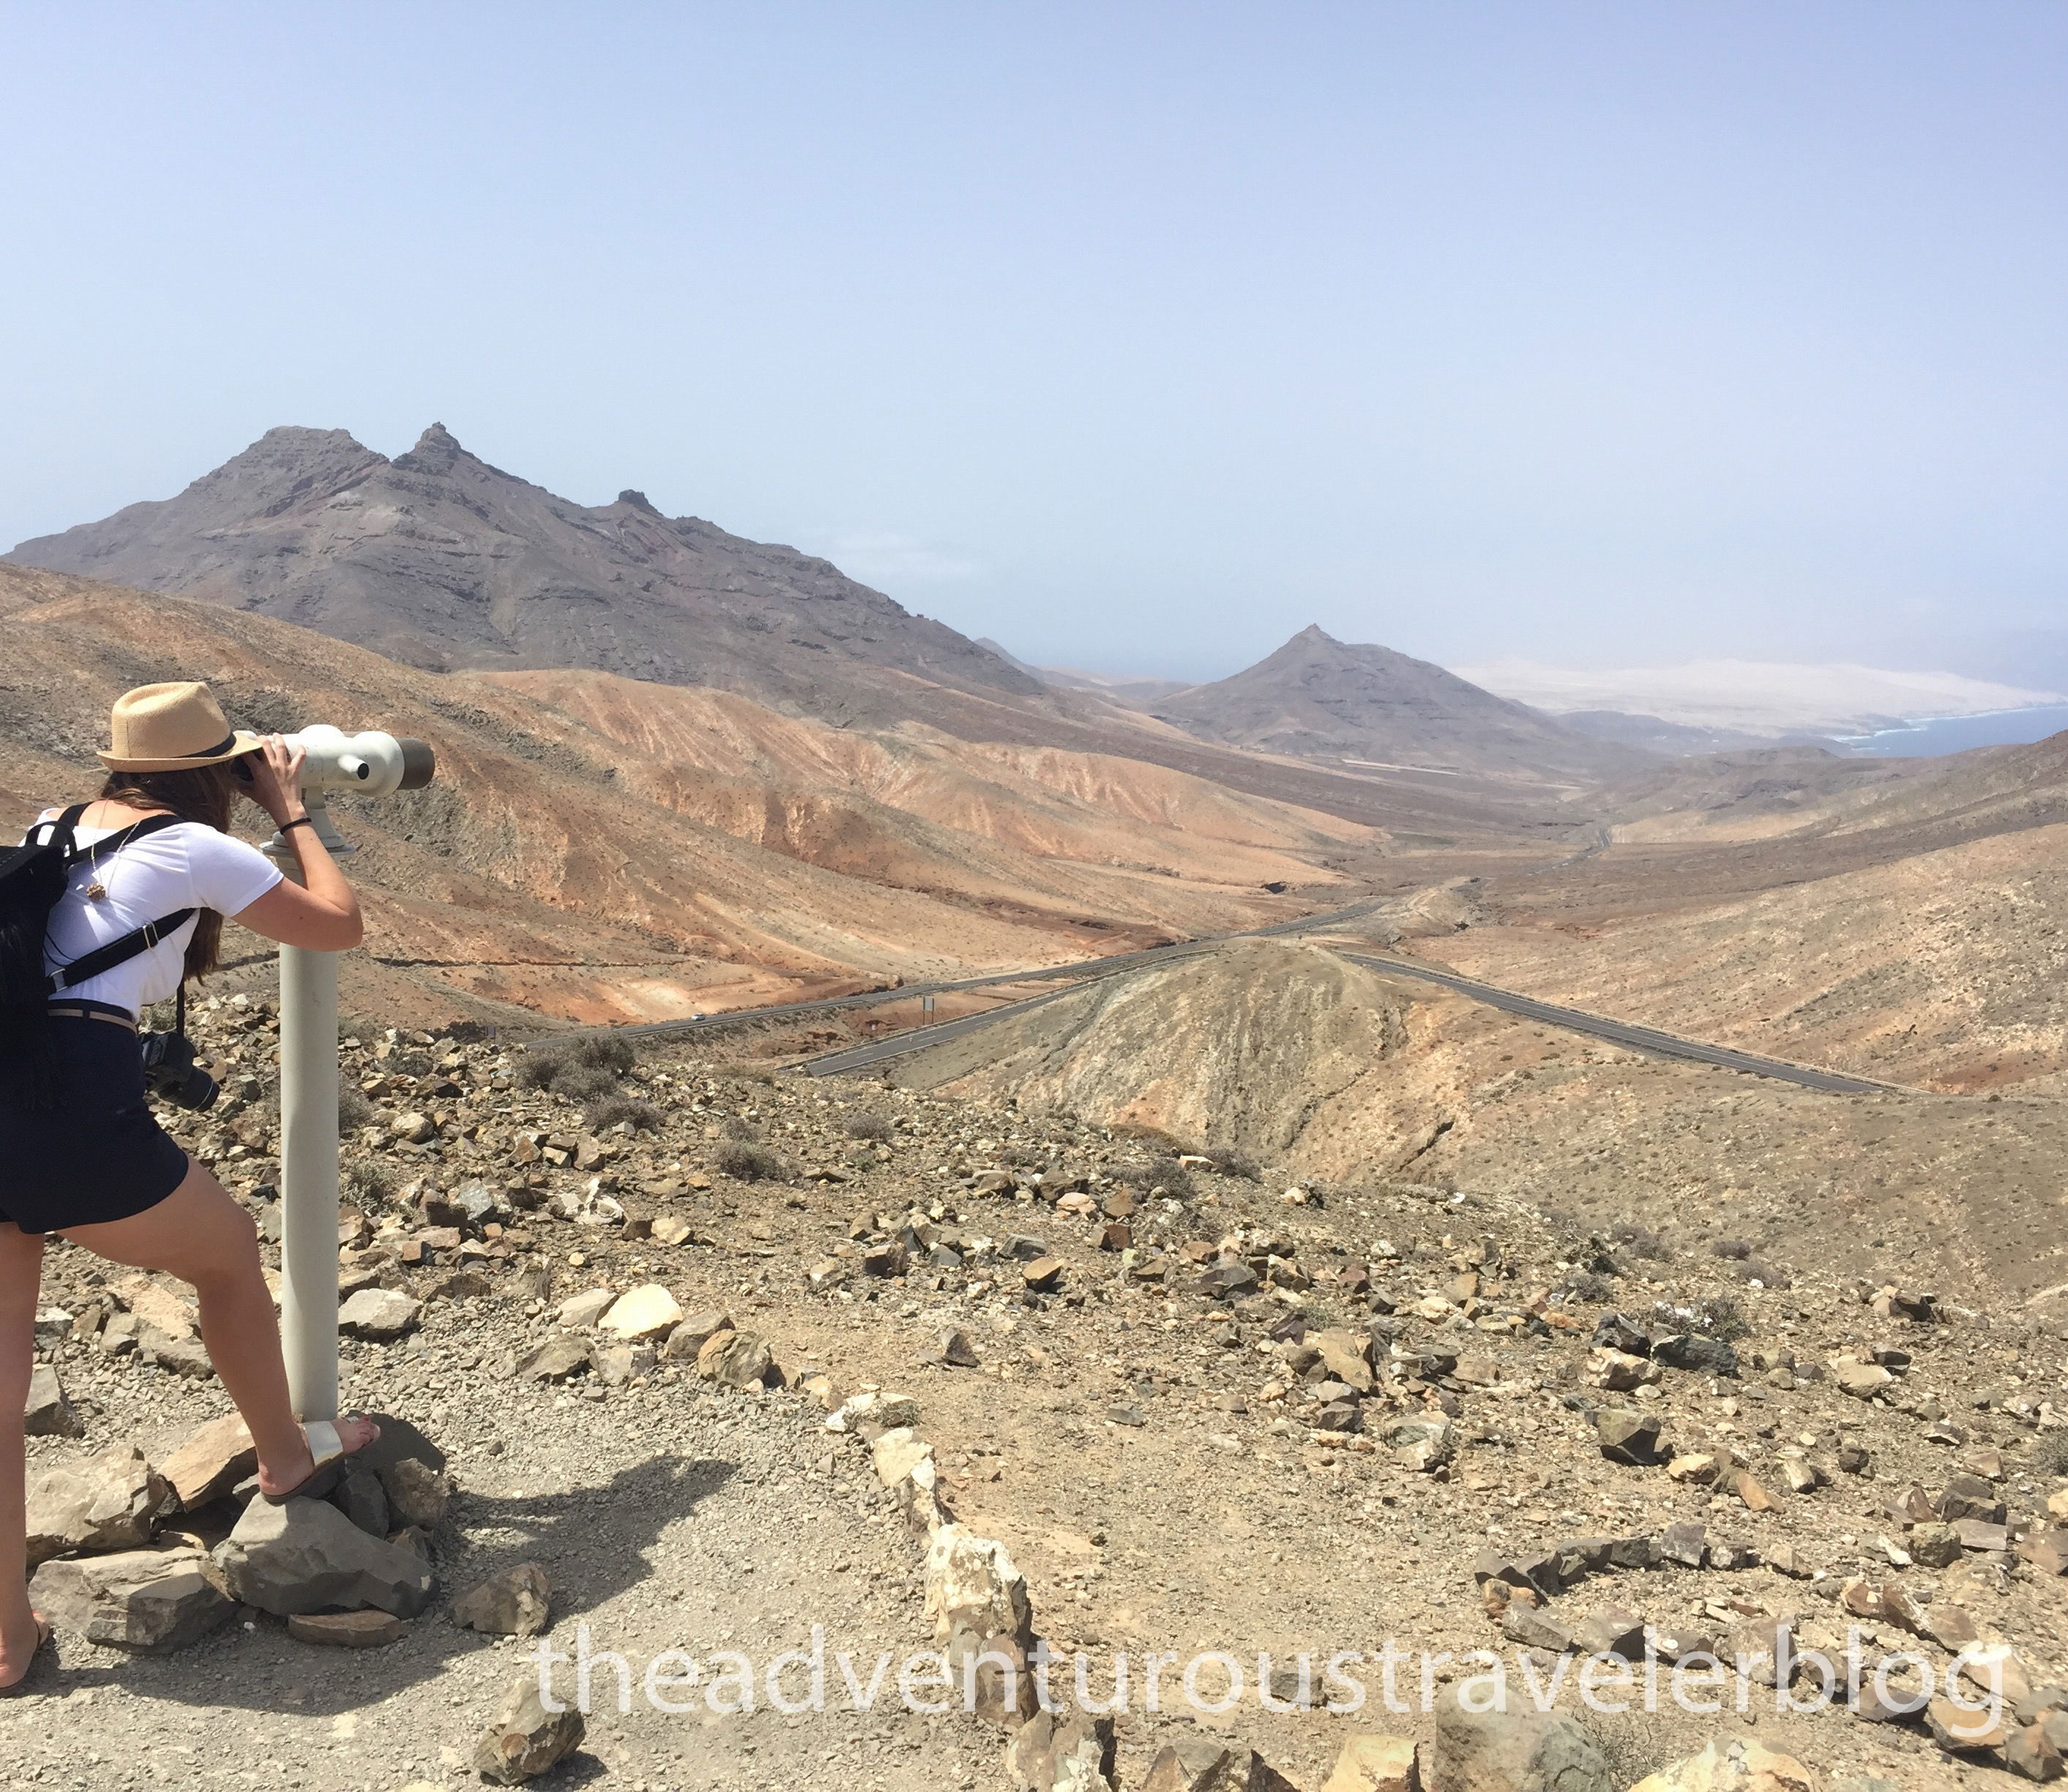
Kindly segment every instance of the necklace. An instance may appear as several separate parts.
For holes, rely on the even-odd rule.
[[[89,901],[96,902],[104,901],[108,893],[99,874],[99,856],[101,848],[107,844],[104,839],[88,849],[88,860],[91,879],[84,893]],[[122,847],[118,845],[113,862],[119,862]],[[127,845],[126,838],[122,844]]]

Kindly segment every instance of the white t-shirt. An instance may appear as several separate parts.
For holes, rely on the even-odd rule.
[[[104,853],[97,863],[82,858],[71,870],[66,894],[50,913],[44,966],[48,973],[169,913],[186,907],[211,909],[227,915],[242,911],[282,881],[282,872],[250,844],[202,824],[180,823]],[[181,982],[185,951],[197,922],[191,919],[161,939],[156,947],[97,976],[63,991],[53,1000],[83,999],[104,1003],[140,1016],[144,1005],[171,998]],[[74,836],[78,847],[89,848],[120,830],[80,826]],[[97,880],[107,894],[96,902],[85,892]],[[52,809],[41,819],[55,819],[59,812]]]

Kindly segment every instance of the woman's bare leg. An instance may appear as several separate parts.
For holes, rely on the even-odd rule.
[[[251,1434],[258,1456],[260,1486],[268,1493],[289,1490],[307,1477],[313,1466],[308,1445],[292,1411],[273,1301],[263,1279],[256,1232],[250,1219],[205,1167],[191,1163],[188,1175],[172,1195],[142,1213],[125,1220],[65,1228],[67,1239],[104,1257],[127,1265],[170,1273],[195,1288],[200,1306],[200,1330],[211,1361]],[[340,1424],[348,1451],[371,1440],[376,1428],[363,1420],[356,1427]]]
[[[24,1415],[34,1362],[34,1322],[40,1285],[43,1240],[8,1222],[0,1224],[0,1688],[14,1684],[26,1675],[39,1642],[39,1627],[26,1593]]]

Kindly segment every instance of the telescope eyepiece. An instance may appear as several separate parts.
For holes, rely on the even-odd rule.
[[[397,737],[402,756],[402,772],[397,788],[410,791],[425,788],[434,781],[436,770],[436,756],[434,748],[426,742],[411,737]]]

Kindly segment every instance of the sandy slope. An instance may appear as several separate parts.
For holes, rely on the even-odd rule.
[[[1684,912],[1642,916],[1586,930],[1523,926],[1467,931],[1443,941],[1439,955],[1479,977],[1614,1015],[1793,1057],[1950,1091],[2018,1085],[2030,1093],[2062,1094],[2068,1062],[2068,1013],[2061,981],[2068,967],[2067,825],[2000,835]]]
[[[488,681],[527,693],[636,753],[624,775],[669,807],[785,853],[858,876],[922,887],[957,887],[991,900],[1033,903],[1055,897],[1202,932],[1242,911],[1262,883],[1340,881],[1316,864],[1317,856],[1372,842],[1372,830],[1337,818],[1236,792],[1164,767],[1117,757],[1008,743],[964,742],[912,727],[894,732],[844,729],[783,715],[726,692],[565,671],[495,675]]]
[[[1291,816],[1194,864],[1198,882],[1139,868],[1164,855],[1168,832],[1130,853],[1130,867],[1067,865],[1008,904],[1004,890],[1032,857],[982,836],[947,842],[938,827],[907,829],[903,864],[870,861],[867,841],[838,870],[727,831],[723,804],[702,813],[653,800],[680,776],[515,690],[417,671],[281,622],[207,605],[0,568],[0,818],[18,824],[51,799],[88,788],[108,701],[126,686],[173,676],[207,678],[241,721],[277,727],[332,716],[430,739],[442,755],[439,784],[347,817],[373,919],[372,955],[392,969],[419,971],[471,996],[581,1018],[643,1017],[910,979],[1062,961],[1188,926],[1238,925],[1295,911],[1291,901],[1237,887],[1257,868],[1324,877],[1299,857],[1362,829]],[[1109,822],[1117,857],[1126,825]]]
[[[1225,947],[1169,967],[1105,983],[903,1062],[893,1079],[902,1086],[1044,1114],[1071,1112],[1100,1125],[1153,1129],[1183,1144],[1234,1149],[1332,1186],[1396,1178],[1498,1193],[1603,1228],[1635,1222],[1691,1247],[1717,1236],[1742,1237],[1788,1260],[1932,1278],[1976,1297],[2006,1287],[2028,1293],[2068,1281],[2057,1166],[2068,1144],[2068,1110],[2050,1100],[1982,1101],[1955,1095],[1830,1096],[1707,1067],[1651,1061],[1348,964],[1320,945],[1256,942]]]

